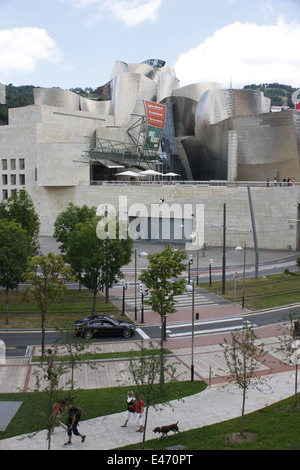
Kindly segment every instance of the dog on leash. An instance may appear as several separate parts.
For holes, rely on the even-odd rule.
[[[168,433],[171,431],[173,431],[175,435],[175,433],[180,432],[178,427],[178,423],[179,421],[176,423],[170,425],[158,427],[155,427],[153,430],[154,433],[160,433],[162,434],[161,437],[165,437],[164,436],[168,437]]]

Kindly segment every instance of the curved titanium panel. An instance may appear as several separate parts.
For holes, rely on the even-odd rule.
[[[110,115],[112,114],[111,101],[100,101],[88,99],[81,97],[80,98],[80,110],[83,111],[90,112],[94,114],[103,115]]]
[[[199,145],[205,148],[212,164],[210,170],[216,173],[210,177],[219,179],[221,173],[223,179],[227,180],[227,174],[220,172],[228,160],[228,130],[235,130],[238,134],[238,180],[264,180],[268,177],[272,178],[280,173],[281,177],[295,177],[298,181],[300,177],[300,171],[297,142],[292,112],[287,111],[279,113],[268,113],[231,118],[210,126],[202,126],[197,136]],[[194,158],[192,152],[188,157],[191,162]],[[186,151],[193,152],[185,145]],[[216,166],[214,162],[219,162]]]
[[[131,73],[117,75],[112,81],[112,106],[115,119],[115,125],[124,126],[130,121],[132,112],[133,112],[136,102],[143,100],[156,101],[157,86],[154,82],[143,75]]]
[[[178,88],[179,84],[179,80],[177,78],[165,73],[160,73],[157,77],[157,101],[158,103],[165,98],[171,95],[172,95],[173,91]],[[161,70],[163,69],[159,69],[157,70]]]
[[[239,139],[239,147],[238,151],[239,157],[239,164],[244,164],[257,165],[258,168],[265,164],[273,165],[274,169],[274,177],[279,166],[283,167],[288,160],[295,160],[295,171],[299,170],[297,142],[295,132],[292,112],[286,110],[285,112],[261,114],[256,116],[245,116],[234,119],[233,125],[234,129],[238,131]]]
[[[300,160],[300,111],[294,110],[293,113],[294,124],[295,126],[296,137],[298,145],[298,150],[299,158]]]
[[[221,89],[221,85],[219,83],[211,82],[200,82],[202,83],[197,83],[178,88],[172,93],[172,95],[177,96],[181,96],[195,100],[198,102],[203,94],[204,93],[209,90],[217,89]]]
[[[102,86],[97,88],[97,91],[99,95],[99,100],[102,101],[106,101],[111,100],[111,82],[109,82]]]
[[[178,137],[189,136],[194,135],[195,121],[195,114],[197,106],[197,102],[191,99],[183,97],[177,96],[169,96],[161,101],[161,104],[170,103],[172,104],[172,106],[174,121],[175,136]]]
[[[67,90],[63,90],[58,88],[33,88],[34,101],[35,105],[46,105],[56,107],[62,107],[66,108],[70,110],[80,110],[80,96],[77,94]]]
[[[222,89],[218,90],[211,90],[204,93],[199,102],[196,113],[196,134],[198,137],[199,128],[203,125],[212,125],[227,119],[239,116],[256,115],[262,113],[266,110],[268,102],[264,99],[263,93],[255,90],[245,90]]]
[[[181,139],[181,143],[185,151],[190,169],[192,174],[192,179],[202,181],[200,180],[204,180],[208,181],[212,179],[225,180],[227,179],[227,161],[224,161],[221,157],[220,159],[216,158],[212,159],[207,150],[202,144],[196,137],[189,137],[184,139]]]
[[[117,61],[115,64],[110,76],[110,80],[111,80],[116,76],[122,73],[129,72],[129,69],[128,64],[122,61]]]

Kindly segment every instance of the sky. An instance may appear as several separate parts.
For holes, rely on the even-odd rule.
[[[300,88],[300,0],[101,0],[0,0],[0,83],[7,84],[46,87],[59,87],[63,89],[90,87],[94,89],[108,82],[115,63],[119,60],[128,63],[139,63],[152,58],[165,60],[167,65],[173,67],[181,86],[207,81],[220,83],[223,88],[242,88],[246,85],[277,82]]]

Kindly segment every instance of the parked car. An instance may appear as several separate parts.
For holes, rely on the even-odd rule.
[[[87,323],[92,320],[97,320],[109,318],[108,319],[112,318],[104,315],[91,315],[83,319],[75,321],[75,327],[80,326]]]
[[[88,317],[80,321],[75,322],[76,335],[90,339],[99,336],[122,336],[128,338],[135,333],[135,326],[133,323],[124,321],[119,321],[111,317],[100,315],[96,315],[94,316]]]

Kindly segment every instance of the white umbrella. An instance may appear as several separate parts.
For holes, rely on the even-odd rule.
[[[171,172],[167,173],[162,176],[179,176],[181,175]]]
[[[123,172],[117,173],[117,176],[128,176],[137,177],[138,175],[139,174],[132,171],[125,171]]]
[[[138,174],[141,175],[163,175],[163,174],[154,170],[149,169],[149,170],[142,171]]]

